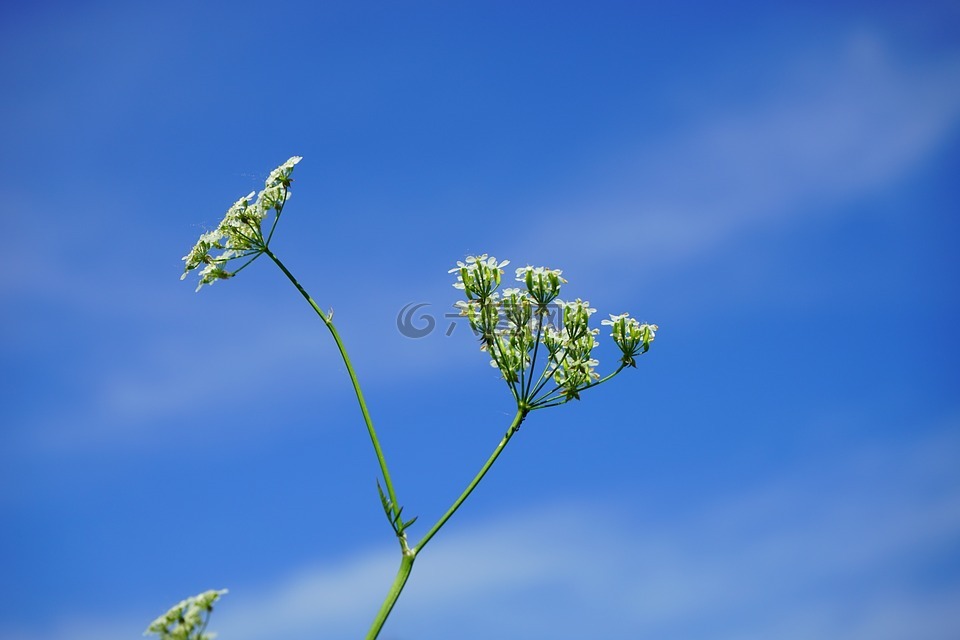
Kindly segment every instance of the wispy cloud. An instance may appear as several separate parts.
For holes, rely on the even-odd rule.
[[[932,155],[960,120],[960,52],[929,59],[913,58],[891,48],[878,36],[858,32],[840,46],[825,47],[796,58],[758,100],[747,105],[710,104],[685,133],[666,135],[656,144],[609,161],[606,179],[597,178],[573,204],[544,203],[543,215],[532,212],[532,218],[566,219],[568,223],[537,229],[536,237],[523,239],[524,255],[535,254],[537,245],[563,245],[567,229],[586,216],[595,232],[578,236],[578,251],[565,253],[562,267],[584,281],[594,269],[635,274],[650,266],[684,263],[731,245],[744,231],[793,224],[895,183]],[[182,364],[169,364],[141,352],[140,360],[98,367],[94,393],[76,398],[87,407],[68,406],[61,415],[43,408],[22,431],[43,434],[42,443],[68,442],[70,438],[49,438],[45,425],[75,423],[75,416],[92,416],[103,437],[84,431],[85,447],[138,441],[114,436],[136,434],[128,427],[202,406],[217,389],[206,388],[182,375]],[[131,287],[130,295],[113,296],[113,289],[91,288],[92,276],[78,281],[76,269],[54,256],[43,262],[37,284],[73,305],[96,306],[100,318],[117,312],[143,318],[160,308],[168,315],[191,316],[183,302],[156,301],[156,292]],[[449,342],[435,338],[411,342],[391,329],[376,345],[350,344],[354,358],[363,361],[365,349],[383,359],[400,362],[410,376],[433,375],[464,363],[450,354]],[[371,284],[362,291],[363,300],[339,300],[340,304],[370,311],[356,326],[363,332],[381,332],[403,303],[390,286]],[[314,330],[274,332],[262,347],[276,350],[270,360],[276,370],[296,371],[304,362],[295,343]],[[229,362],[228,348],[212,346],[204,335],[179,336],[183,364],[193,354],[213,348],[215,361]],[[398,368],[378,367],[363,373],[367,385],[385,384]],[[1,287],[23,292],[27,284],[11,266]],[[372,308],[371,300],[397,300],[396,309]],[[436,290],[430,283],[409,283],[411,292]],[[106,278],[111,265],[98,265],[96,279]],[[607,284],[623,291],[624,281]],[[591,296],[601,295],[592,285]],[[595,256],[604,255],[601,267]]]
[[[566,230],[587,219],[596,233],[578,236],[579,256],[603,255],[606,261],[622,259],[636,266],[684,262],[720,248],[747,229],[767,228],[837,210],[838,206],[895,185],[932,155],[960,122],[960,51],[933,58],[919,58],[889,46],[879,34],[852,33],[843,44],[808,50],[778,71],[776,83],[766,88],[754,102],[734,105],[705,96],[701,114],[690,121],[688,130],[641,149],[632,158],[627,153],[605,163],[605,173],[611,177],[586,192],[581,202],[559,206],[549,216],[567,221],[550,228]],[[561,237],[538,230],[538,237],[553,244],[562,241]]]
[[[911,442],[891,442],[807,460],[788,474],[764,480],[764,488],[744,490],[668,516],[635,504],[631,514],[607,504],[564,504],[538,508],[470,529],[462,521],[424,552],[384,638],[522,638],[649,637],[684,639],[821,638],[855,640],[952,637],[960,618],[954,606],[960,585],[937,574],[935,568],[960,538],[960,473],[955,464],[960,442],[954,419],[937,433]],[[227,640],[253,640],[273,635],[292,639],[354,635],[367,624],[392,577],[397,560],[392,546],[352,556],[334,565],[317,565],[270,585],[236,585],[215,616],[215,626]],[[52,640],[84,638],[67,625],[58,632],[29,638]],[[102,628],[101,640],[124,637],[107,631],[121,626],[114,620]]]

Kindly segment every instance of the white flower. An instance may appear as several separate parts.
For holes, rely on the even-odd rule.
[[[611,315],[609,320],[605,320],[600,323],[611,326],[611,335],[615,343],[623,353],[622,361],[625,365],[636,366],[635,358],[649,350],[650,343],[654,341],[658,326],[654,324],[642,324],[624,312],[618,315]]]
[[[259,192],[257,202],[261,211],[260,219],[261,221],[269,210],[282,208],[291,195],[287,188],[281,185],[276,185],[265,189]]]
[[[200,280],[196,290],[198,293],[204,285],[212,284],[218,280],[231,278],[234,274],[227,271],[220,266],[221,261],[208,263],[200,272]]]
[[[574,301],[565,303],[563,307],[563,325],[565,330],[572,339],[576,339],[588,331],[589,317],[597,310],[590,307],[589,302],[583,301],[578,298]]]
[[[524,283],[532,298],[542,307],[554,300],[559,294],[561,283],[568,282],[561,277],[562,270],[540,267],[528,266],[516,269],[516,280]]]
[[[570,355],[566,355],[555,369],[553,373],[554,380],[561,388],[562,393],[568,399],[579,399],[579,392],[601,377],[594,369],[600,363],[596,360],[589,357],[577,357]]]
[[[565,340],[566,336],[564,331],[552,325],[545,325],[541,337],[541,341],[547,348],[552,359],[559,359],[562,355],[563,350],[565,346]]]
[[[200,275],[199,291],[202,286],[234,275],[223,268],[228,261],[239,258],[255,258],[266,249],[267,241],[261,228],[264,220],[272,209],[278,215],[290,195],[289,190],[293,168],[302,158],[294,156],[272,171],[265,182],[265,188],[257,194],[252,192],[237,200],[227,211],[216,230],[204,233],[188,254],[183,257],[185,268],[181,280],[191,271],[203,265]],[[210,255],[213,249],[222,250],[222,254],[215,256]]]
[[[660,328],[655,324],[643,324],[639,326],[640,330],[644,332],[645,336],[644,338],[645,342],[650,343],[654,342],[656,331]]]
[[[303,159],[299,156],[293,156],[271,172],[265,182],[266,189],[278,186],[289,187],[291,181],[290,177],[294,166]]]
[[[625,319],[630,316],[626,313],[621,314],[617,315],[610,314],[610,320],[601,320],[601,325],[605,325],[614,326],[620,321]]]
[[[502,291],[502,306],[505,317],[509,325],[508,330],[515,332],[526,331],[536,331],[538,319],[534,317],[534,311],[532,301],[527,292],[516,288],[509,288]]]
[[[469,299],[477,298],[484,299],[499,287],[504,266],[510,263],[506,260],[498,262],[494,257],[483,254],[479,256],[467,256],[465,262],[458,261],[457,266],[449,270],[448,273],[457,273],[457,281],[453,286],[458,289],[464,290]]]

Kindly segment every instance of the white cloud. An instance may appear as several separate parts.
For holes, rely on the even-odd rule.
[[[842,47],[816,49],[779,71],[778,81],[753,102],[732,106],[704,95],[704,114],[690,125],[688,133],[667,138],[629,158],[622,156],[608,162],[604,173],[611,177],[582,196],[580,203],[547,206],[542,215],[567,222],[551,226],[560,234],[586,218],[596,232],[578,236],[579,249],[569,262],[582,255],[583,268],[599,254],[608,262],[620,259],[639,269],[653,264],[686,262],[726,244],[747,229],[769,227],[817,214],[892,186],[929,158],[960,122],[960,53],[955,51],[937,58],[905,61],[876,35],[852,34]],[[538,237],[551,243],[562,243],[565,238],[539,232]]]
[[[383,637],[401,639],[517,637],[524,638],[639,637],[740,640],[765,638],[859,640],[953,637],[960,617],[954,606],[960,587],[954,578],[923,579],[950,553],[960,533],[960,472],[955,463],[960,448],[955,419],[936,434],[910,442],[888,442],[856,451],[811,459],[780,478],[764,478],[761,489],[749,489],[669,515],[633,503],[629,512],[614,504],[565,504],[539,508],[471,528],[463,518],[423,552]],[[213,625],[225,640],[251,640],[267,638],[355,637],[365,629],[398,566],[398,553],[386,542],[383,547],[338,562],[309,567],[272,585],[235,585],[216,614]],[[0,635],[4,640],[77,640],[76,623],[45,636]],[[101,640],[123,637],[118,621],[84,622],[83,628],[103,629]]]
[[[960,621],[955,605],[960,589],[955,577],[924,579],[952,550],[960,533],[960,439],[955,418],[934,434],[908,442],[885,442],[858,450],[813,458],[779,477],[758,479],[755,487],[666,515],[634,502],[628,511],[613,503],[573,503],[538,508],[480,525],[461,518],[424,551],[382,637],[400,639],[519,637],[524,638],[639,637],[740,640],[768,638],[858,640],[953,637]],[[395,572],[399,553],[387,544],[329,564],[314,565],[273,584],[233,585],[212,623],[225,640],[256,640],[267,638],[355,637],[366,628]],[[119,640],[147,623],[122,619],[64,621],[46,635],[0,632],[4,640],[74,640],[87,637]]]

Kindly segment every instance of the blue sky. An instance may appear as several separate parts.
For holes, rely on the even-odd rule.
[[[303,3],[82,3],[5,6],[0,21],[0,209],[10,239],[0,257],[2,390],[0,490],[0,640],[110,640],[135,637],[174,601],[209,588],[231,588],[211,624],[224,640],[360,637],[392,579],[399,558],[375,494],[376,464],[330,337],[278,271],[265,261],[199,294],[179,279],[182,256],[235,199],[258,187],[269,170],[293,154],[305,157],[273,247],[323,306],[331,307],[361,377],[402,501],[421,534],[448,506],[494,447],[512,417],[511,397],[463,325],[414,340],[399,334],[395,319],[405,304],[420,303],[441,325],[456,295],[446,270],[469,253],[564,269],[567,298],[587,298],[602,314],[628,311],[661,329],[640,366],[570,405],[533,414],[479,490],[422,555],[383,639],[566,638],[936,640],[960,634],[960,470],[958,172],[960,157],[960,11],[949,3],[681,3]],[[601,369],[617,360],[607,344],[600,349]]]

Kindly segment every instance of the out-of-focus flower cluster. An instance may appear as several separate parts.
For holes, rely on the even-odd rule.
[[[236,201],[228,210],[216,229],[202,234],[196,244],[183,259],[185,266],[181,281],[189,272],[202,266],[197,291],[204,285],[232,277],[240,269],[230,272],[224,267],[232,260],[250,258],[241,268],[257,257],[266,249],[284,205],[289,198],[293,168],[303,158],[294,156],[272,171],[266,180],[264,189],[256,194],[252,192]],[[271,210],[276,212],[271,229],[267,234],[263,234],[263,222]],[[217,255],[212,255],[212,251],[222,251]]]
[[[161,640],[212,640],[216,635],[205,631],[214,604],[227,590],[211,590],[183,600],[153,622],[143,634],[157,634]]]
[[[456,288],[464,291],[466,299],[455,303],[480,338],[481,348],[490,355],[492,366],[498,369],[520,403],[530,409],[552,406],[578,398],[581,391],[602,381],[596,369],[599,363],[592,355],[599,329],[590,327],[590,317],[597,311],[581,299],[565,302],[559,298],[561,285],[566,283],[560,270],[528,266],[516,269],[516,280],[522,287],[500,289],[504,268],[510,262],[483,255],[469,256],[449,272],[457,275]],[[635,357],[648,350],[657,325],[642,325],[624,313],[602,323],[614,325],[613,337],[622,354],[620,370],[627,365],[635,366]],[[547,360],[539,373],[535,372],[538,354]]]

